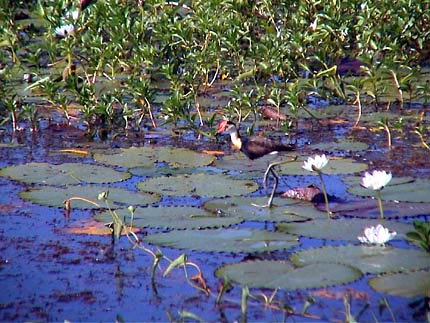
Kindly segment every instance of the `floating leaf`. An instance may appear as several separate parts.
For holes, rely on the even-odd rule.
[[[288,190],[281,194],[281,197],[289,198],[307,201],[312,201],[319,196],[323,194],[319,188],[314,185],[309,185],[311,186],[303,187],[298,187],[292,188]]]
[[[180,168],[181,167],[199,167],[208,165],[214,161],[214,157],[183,148],[165,147],[155,146],[157,147],[133,147],[126,149],[121,149],[119,153],[111,154],[94,154],[94,159],[99,162],[110,165],[115,165],[128,168],[139,167],[154,167],[154,164],[158,162],[167,162],[172,167]]]
[[[122,188],[91,185],[80,186],[82,185],[69,185],[68,187],[62,188],[47,186],[23,191],[19,194],[21,198],[25,199],[37,204],[56,207],[64,207],[64,201],[73,197],[79,197],[91,200],[97,203],[103,208],[105,207],[105,203],[101,201],[98,201],[98,195],[102,192],[109,191],[108,199],[116,204],[135,205],[147,205],[159,201],[160,196],[153,194],[138,192],[133,192]],[[79,208],[88,209],[97,208],[95,205],[78,200],[71,200],[71,208]]]
[[[119,166],[127,168],[140,167],[153,167],[157,161],[156,154],[156,147],[132,147],[128,149],[119,149],[120,152],[114,153],[94,153],[93,158],[98,162],[103,163],[107,165]]]
[[[273,207],[269,208],[265,207],[257,207],[252,204],[262,205],[266,204],[269,198],[265,197],[230,197],[228,198],[218,199],[207,201],[204,205],[205,208],[213,212],[218,212],[227,216],[237,216],[249,221],[266,221],[279,222],[304,221],[313,218],[326,218],[327,216],[325,212],[321,212],[314,208],[312,204],[300,201],[285,198],[279,199],[275,199]]]
[[[362,274],[359,270],[353,267],[335,263],[314,263],[302,267],[296,268],[287,261],[263,261],[257,260],[225,265],[217,269],[215,273],[217,277],[231,281],[247,287],[276,289],[277,288],[290,290],[312,288],[320,288],[338,284],[351,282],[359,278]]]
[[[188,174],[165,177],[161,177],[151,178],[137,184],[138,189],[143,191],[159,193],[163,195],[176,196],[187,196],[191,195],[213,197],[221,197],[247,194],[254,191],[258,188],[257,184],[249,180],[235,180],[221,174],[220,175],[197,173],[199,174]]]
[[[422,251],[413,249],[406,249],[378,246],[350,245],[345,246],[316,248],[299,251],[293,254],[290,259],[293,263],[299,266],[307,265],[311,263],[324,262],[338,262],[359,268],[364,273],[379,273],[401,271],[412,269],[426,268],[430,266],[430,258],[428,254]]]
[[[144,241],[157,245],[174,248],[204,251],[229,252],[245,252],[249,253],[256,252],[263,252],[277,250],[287,249],[298,244],[297,237],[283,233],[272,232],[260,230],[248,229],[207,229],[205,230],[185,230],[151,234],[143,238]]]
[[[275,161],[279,161],[283,160],[287,161],[293,159],[293,154],[289,153],[281,153],[277,156],[267,155],[255,160],[248,159],[245,155],[239,152],[224,156],[220,159],[215,161],[215,166],[218,168],[234,172],[235,178],[242,179],[249,179],[262,178],[269,164]],[[279,170],[279,165],[274,168]],[[281,173],[279,175],[285,175],[287,174]]]
[[[391,231],[396,231],[397,235],[394,239],[403,238],[406,233],[412,230],[412,225],[393,221],[383,221],[375,219],[371,219],[341,218],[342,219],[318,220],[310,221],[298,223],[278,224],[277,229],[281,231],[302,236],[323,239],[338,240],[353,241],[358,242],[357,237],[363,235],[363,228],[371,226],[375,226],[378,224],[382,224]]]
[[[410,202],[421,202],[430,203],[430,194],[428,193],[430,190],[430,179],[422,178],[402,177],[398,178],[394,177],[387,186],[382,189],[381,196],[383,200]],[[369,189],[364,188],[360,186],[361,177],[347,177],[343,181],[351,186],[347,190],[352,194],[363,196],[374,196],[375,192]]]
[[[367,169],[367,164],[357,162],[352,159],[338,159],[330,158],[328,164],[322,169],[322,173],[327,174],[351,174],[361,172]],[[279,166],[279,174],[298,175],[317,175],[317,172],[311,172],[307,171],[302,168],[303,162],[307,158],[300,161],[291,162]]]
[[[167,165],[162,165],[164,166],[154,166],[149,168],[147,167],[140,167],[130,168],[129,171],[132,175],[139,176],[149,177],[168,176],[182,174],[190,174],[194,173],[201,172],[201,168],[173,168]]]
[[[430,297],[430,271],[414,271],[416,272],[398,273],[380,276],[369,280],[369,285],[374,289],[379,292],[395,296],[408,297]]]
[[[26,164],[6,167],[0,170],[0,176],[5,176],[20,182],[50,185],[63,185],[85,183],[107,183],[121,181],[129,178],[131,173],[118,171],[104,166],[78,163],[65,163],[60,165],[56,165],[45,163],[28,163]]]
[[[375,200],[371,199],[364,200],[360,199],[361,200],[345,201],[340,203],[332,202],[330,209],[337,214],[345,214],[360,218],[377,218],[381,215],[377,204]],[[385,219],[400,217],[423,215],[430,214],[430,203],[420,203],[400,202],[402,203],[388,201],[384,201],[383,205],[384,215]]]
[[[72,234],[77,234],[98,235],[112,235],[112,230],[103,223],[92,220],[84,220],[74,223],[70,226],[60,229],[59,231]],[[136,233],[139,231],[137,228],[133,228],[133,232]],[[122,234],[124,235],[125,231],[123,230]],[[111,219],[109,222],[113,221]]]
[[[133,226],[142,227],[177,229],[188,229],[211,228],[227,226],[239,223],[243,221],[240,217],[230,216],[220,216],[200,208],[187,206],[181,206],[179,207],[158,207],[136,208],[133,219]],[[126,209],[115,210],[120,218],[125,219],[126,223],[130,223],[130,212]],[[94,216],[96,220],[104,222],[109,222],[111,217],[110,212],[104,212]]]
[[[348,141],[344,140],[344,141],[321,143],[310,145],[309,148],[313,150],[320,150],[325,152],[328,151],[360,151],[365,150],[368,148],[368,144],[364,143],[365,142],[353,141]]]
[[[199,167],[206,166],[212,163],[216,157],[205,154],[203,154],[184,148],[163,147],[163,149],[158,148],[158,157],[159,161],[164,161],[168,163],[172,167]]]

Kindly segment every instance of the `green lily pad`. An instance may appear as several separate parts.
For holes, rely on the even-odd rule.
[[[302,267],[296,268],[290,263],[286,261],[266,261],[256,260],[225,265],[215,270],[215,276],[244,286],[256,288],[268,288],[275,289],[277,288],[291,290],[313,288],[320,288],[338,284],[347,283],[358,279],[362,274],[359,270],[353,267],[335,263],[314,263]]]
[[[214,163],[217,168],[225,170],[234,172],[234,177],[240,179],[250,179],[261,178],[269,165],[271,163],[275,161],[287,161],[292,159],[294,155],[290,153],[283,153],[274,156],[270,155],[262,156],[264,157],[254,160],[248,159],[245,155],[240,152],[237,152],[230,155],[223,156],[223,158],[215,161]],[[279,170],[279,165],[274,168]],[[279,175],[285,175],[287,174],[281,173]]]
[[[189,195],[212,197],[219,197],[241,195],[255,191],[258,187],[255,182],[248,180],[234,180],[227,176],[220,174],[220,175],[199,173],[197,174],[190,174],[178,175],[167,177],[160,177],[150,178],[137,184],[138,189],[143,191],[159,193],[159,194],[173,196],[191,196]]]
[[[211,213],[201,208],[185,206],[178,207],[156,207],[136,208],[133,219],[133,227],[146,227],[172,229],[191,229],[212,228],[223,227],[239,223],[243,221],[240,217],[228,216],[218,216],[217,214]],[[111,216],[108,211],[94,215],[96,220],[104,222],[111,222]],[[125,218],[127,223],[130,223],[130,212],[126,209],[115,210],[121,219]]]
[[[318,210],[310,203],[291,199],[283,198],[274,199],[274,204],[272,208],[254,206],[253,204],[260,205],[266,205],[269,197],[229,197],[227,198],[210,200],[204,204],[204,208],[212,212],[219,212],[228,216],[238,216],[249,221],[259,221],[284,222],[305,221],[309,219],[320,218],[325,218],[327,217],[326,213]]]
[[[121,149],[119,153],[111,154],[94,154],[94,159],[99,162],[110,165],[115,165],[127,168],[140,167],[154,167],[154,164],[158,162],[166,162],[172,167],[176,168],[187,167],[197,167],[206,166],[213,162],[215,157],[199,153],[185,148],[163,147],[155,146],[157,147],[133,147],[126,149]]]
[[[262,230],[246,229],[208,229],[204,230],[185,230],[151,234],[143,238],[143,241],[156,245],[181,249],[196,250],[210,252],[244,252],[249,253],[288,249],[298,244],[297,237],[283,233],[271,232]]]
[[[329,151],[359,151],[366,150],[369,146],[369,145],[363,142],[353,141],[348,141],[344,140],[344,141],[321,143],[310,145],[309,148],[314,150]]]
[[[201,168],[173,168],[167,165],[161,166],[156,166],[148,168],[149,167],[140,167],[130,168],[129,171],[132,175],[138,176],[151,177],[168,176],[182,174],[190,174],[200,172],[202,172]]]
[[[368,168],[367,164],[357,162],[352,159],[344,158],[346,159],[338,159],[330,158],[328,164],[321,170],[323,174],[350,174],[362,172]],[[317,175],[317,172],[310,172],[302,168],[303,162],[308,159],[303,157],[299,160],[294,162],[284,164],[279,166],[279,174],[298,175]],[[310,155],[310,157],[314,157],[314,155]]]
[[[374,278],[369,280],[369,285],[376,291],[395,296],[408,297],[430,297],[430,271],[415,271],[412,272],[389,274]]]
[[[361,199],[359,200],[354,200],[340,203],[332,202],[331,205],[331,210],[337,214],[347,215],[359,218],[370,218],[374,219],[380,217],[380,212],[376,200],[372,199]],[[383,206],[385,220],[388,219],[402,217],[409,217],[430,214],[430,203],[395,202],[389,201],[384,201]]]
[[[406,177],[398,178],[393,177],[393,179],[385,186],[381,192],[381,199],[386,200],[405,202],[421,202],[430,203],[430,179]],[[346,184],[350,185],[347,190],[349,193],[361,196],[375,196],[375,191],[360,186],[361,177],[348,177],[343,180]]]
[[[97,203],[103,208],[106,207],[105,202],[98,200],[98,195],[102,192],[109,191],[108,200],[114,203],[115,207],[119,204],[126,205],[146,205],[160,201],[160,195],[138,192],[133,192],[122,188],[91,185],[70,185],[64,188],[48,186],[36,188],[20,192],[19,196],[25,200],[27,200],[37,204],[56,207],[64,207],[64,201],[73,197],[78,197],[88,199]],[[88,209],[99,208],[92,204],[78,200],[71,200],[71,208]]]
[[[413,226],[409,224],[392,221],[372,219],[342,218],[341,219],[317,220],[297,223],[279,224],[277,225],[277,229],[283,232],[309,237],[323,239],[351,241],[358,241],[357,237],[363,235],[363,231],[364,227],[375,226],[380,223],[391,231],[396,231],[397,233],[396,238],[404,238],[405,233],[413,230]]]
[[[62,185],[86,183],[108,183],[120,181],[127,179],[131,176],[129,172],[122,172],[103,166],[78,163],[65,163],[60,165],[56,165],[45,163],[32,163],[6,167],[0,170],[0,176],[4,176],[20,182],[29,183],[51,185]]]
[[[316,248],[299,251],[293,254],[290,259],[293,263],[299,266],[307,265],[311,263],[322,262],[337,262],[359,268],[364,273],[372,273],[377,274],[387,272],[396,272],[414,269],[426,268],[430,266],[430,256],[423,251],[412,249],[406,249],[378,246],[350,245],[345,246]]]

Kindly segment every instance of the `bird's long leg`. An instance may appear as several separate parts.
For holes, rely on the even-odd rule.
[[[294,161],[298,158],[295,155],[292,159],[276,162],[269,164],[264,174],[263,181],[263,187],[266,188],[269,173],[273,174],[274,180],[274,184],[267,204],[265,205],[258,205],[253,203],[252,205],[258,207],[272,207],[273,198],[277,188],[279,181],[279,177],[275,170],[274,171],[274,167],[280,165],[290,162]]]
[[[279,165],[279,162],[274,163],[271,163],[266,170],[263,180],[263,187],[266,188],[268,176],[270,172],[274,178],[274,183],[269,199],[267,204],[263,205],[258,205],[253,203],[252,205],[258,207],[269,207],[269,209],[272,205],[272,203],[279,181],[279,177],[275,170],[274,169],[275,166]]]
[[[279,181],[279,177],[275,170],[271,166],[270,171],[274,178],[274,183],[267,205],[267,207],[271,207],[272,206],[272,202],[274,197],[274,195],[278,186]]]
[[[267,188],[267,186],[268,176],[271,171],[275,165],[271,164],[270,163],[266,170],[263,177],[263,188]]]

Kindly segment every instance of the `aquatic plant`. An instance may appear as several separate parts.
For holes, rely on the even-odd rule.
[[[393,239],[397,234],[397,232],[393,231],[389,231],[388,228],[383,227],[381,224],[376,225],[378,226],[374,226],[366,227],[363,231],[363,236],[357,236],[358,239],[361,243],[368,244],[385,245],[385,243]]]
[[[144,146],[93,154],[95,161],[112,167],[77,162],[58,165],[36,162],[6,167],[0,170],[0,175],[19,182],[36,184],[18,195],[25,201],[53,207],[65,207],[65,216],[70,217],[74,209],[104,209],[104,213],[96,213],[93,218],[109,225],[113,249],[120,239],[126,238],[132,249],[150,256],[151,283],[153,291],[157,294],[159,272],[164,277],[179,270],[185,282],[205,295],[211,294],[217,303],[230,302],[233,294],[233,302],[241,304],[241,313],[245,318],[250,306],[268,307],[277,312],[308,318],[309,300],[304,301],[302,312],[296,309],[286,301],[283,293],[293,293],[297,288],[300,294],[319,288],[323,294],[330,285],[342,286],[359,278],[365,273],[379,277],[371,278],[371,287],[386,294],[421,295],[426,293],[425,287],[404,283],[402,279],[412,282],[419,280],[427,281],[428,253],[412,248],[396,248],[392,246],[380,246],[393,237],[395,233],[379,225],[379,220],[370,219],[369,200],[360,199],[356,204],[344,203],[340,207],[350,207],[335,213],[348,216],[326,221],[325,214],[308,202],[282,198],[272,209],[254,207],[250,203],[263,202],[266,198],[253,195],[255,183],[248,179],[262,176],[245,174],[248,180],[231,179],[229,172],[198,173],[204,167],[222,168],[215,157],[182,148]],[[245,260],[219,264],[214,274],[222,281],[218,294],[208,286],[200,267],[182,251],[172,259],[165,254],[163,247],[211,253],[253,254]],[[323,170],[327,174],[361,173],[368,166],[351,160],[317,155],[307,159],[287,164],[292,174],[307,175]],[[167,206],[160,202],[160,195],[138,192],[121,187],[114,187],[114,183],[129,179],[131,174],[145,177],[137,186],[144,191],[157,191],[165,197],[176,194],[192,196],[193,201],[202,201],[199,196],[205,196],[202,208],[194,206]],[[424,194],[413,194],[414,198],[428,200],[428,181],[420,181],[409,178],[395,178],[387,189],[395,188],[403,197],[412,185]],[[325,246],[303,250],[297,249],[302,237],[342,241],[341,246]],[[396,232],[400,240],[411,228],[411,224],[386,220],[383,224]],[[369,188],[380,189],[389,182],[389,175],[373,178],[371,172],[363,182]],[[330,153],[349,148],[359,151],[366,149],[367,145],[338,142],[329,144]],[[428,213],[428,208],[418,209],[417,205],[402,203],[398,213],[404,216]],[[266,259],[267,253],[272,257],[293,250],[289,259]],[[240,290],[224,299],[226,288],[239,285]],[[361,219],[351,216],[351,209],[355,209],[362,204]],[[364,247],[355,243],[358,236],[373,247]],[[74,152],[89,158],[89,151],[65,150],[64,152]],[[242,170],[248,166],[236,156],[232,156]],[[395,203],[387,203],[392,217]],[[266,166],[263,161],[252,169],[262,169]],[[273,230],[267,230],[267,222],[275,225]],[[415,214],[401,211],[414,208]],[[356,188],[360,178],[350,184]],[[327,145],[320,144],[318,149],[327,149]],[[270,289],[267,295],[260,288]],[[250,229],[245,221],[254,223]],[[229,167],[235,175],[237,168]],[[358,230],[367,226],[363,234]],[[145,232],[140,236],[137,229]],[[78,231],[67,231],[78,235]]]
[[[430,252],[430,222],[423,222],[416,220],[413,221],[414,231],[406,232],[406,238],[411,242],[424,250],[428,252]]]
[[[304,162],[302,168],[311,172],[315,172],[319,175],[321,182],[322,190],[324,197],[327,215],[329,219],[331,214],[328,200],[327,191],[323,179],[321,170],[326,166],[329,161],[329,160],[324,153],[323,155],[316,155],[314,158],[310,157],[305,161]]]
[[[425,102],[428,98],[428,85],[420,67],[426,58],[425,47],[430,14],[428,6],[400,1],[393,4],[385,1],[379,5],[371,3],[360,4],[340,3],[335,6],[325,6],[317,3],[281,1],[275,4],[267,2],[247,3],[201,1],[191,4],[155,1],[135,2],[95,1],[90,5],[56,0],[29,3],[15,2],[0,9],[3,24],[0,31],[3,40],[0,53],[5,70],[2,77],[8,92],[23,70],[35,78],[28,90],[40,89],[54,107],[59,105],[68,119],[68,103],[78,102],[90,134],[98,127],[117,132],[133,123],[133,128],[139,129],[146,111],[153,127],[160,121],[168,121],[204,135],[217,107],[204,104],[207,93],[213,87],[225,87],[231,100],[224,112],[241,120],[256,115],[258,105],[267,104],[287,112],[295,119],[304,110],[305,96],[324,98],[336,97],[350,102],[357,99],[360,104],[374,104],[378,106],[395,99],[385,97],[392,92],[402,108],[408,102]],[[66,67],[76,65],[80,84],[68,81],[52,88],[52,82]],[[90,109],[91,105],[110,105],[119,101],[121,108],[114,117],[102,109]],[[164,90],[168,98],[159,101],[150,93],[154,91]],[[93,117],[97,119],[127,119],[125,124],[118,121],[91,123]],[[343,58],[354,58],[356,62],[351,68],[341,65]],[[116,96],[111,88],[123,88],[120,96]],[[113,102],[103,100],[104,95],[117,97]],[[294,126],[293,122],[280,124],[290,130]],[[25,102],[29,92],[18,95]],[[87,90],[92,87],[96,89],[88,96]],[[127,83],[121,82],[125,74],[128,79]],[[136,92],[141,82],[146,85]],[[21,19],[21,11],[29,20]],[[361,80],[359,86],[355,84],[355,79]]]
[[[380,219],[384,219],[384,215],[381,197],[381,190],[390,182],[392,178],[392,174],[385,171],[374,170],[372,173],[366,172],[364,176],[361,181],[361,186],[372,190],[376,192],[376,196],[380,213]]]

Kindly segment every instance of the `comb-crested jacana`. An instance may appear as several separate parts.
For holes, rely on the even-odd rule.
[[[264,156],[268,154],[273,154],[282,151],[290,151],[294,150],[294,145],[287,145],[277,141],[265,137],[259,136],[241,137],[236,126],[233,122],[226,120],[220,120],[217,126],[217,135],[224,132],[229,134],[231,138],[232,144],[238,149],[244,153],[249,159],[253,160]]]
[[[253,160],[269,154],[275,154],[281,151],[293,151],[295,146],[288,144],[284,144],[266,137],[258,136],[241,137],[236,125],[232,122],[228,120],[221,120],[218,122],[216,134],[226,133],[230,135],[231,141],[234,147],[239,150],[250,159]],[[264,187],[266,187],[267,179],[270,172],[274,178],[274,184],[268,203],[263,207],[271,207],[274,195],[278,184],[279,178],[273,168],[274,166],[288,162],[293,160],[286,161],[276,162],[270,164],[264,174],[263,183]]]

